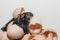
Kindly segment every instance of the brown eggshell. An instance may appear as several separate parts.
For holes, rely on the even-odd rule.
[[[41,32],[42,28],[42,26],[40,20],[38,18],[34,18],[34,16],[30,21],[29,27],[28,27],[31,34],[39,34]]]
[[[4,36],[0,39],[3,40],[9,40],[9,38],[7,36],[7,32],[4,32],[3,35]]]
[[[28,40],[45,40],[45,36],[43,35],[39,35],[41,34],[37,35],[33,37],[30,39]]]
[[[24,12],[24,8],[22,7],[23,8],[19,8],[15,9],[12,15],[13,15],[13,18],[17,18],[19,15],[20,14]]]
[[[46,39],[47,40],[53,40],[51,39],[55,40],[58,40],[58,36],[56,32],[54,32],[56,31],[50,28],[49,30],[49,28],[45,30],[41,33],[44,35],[45,35]]]
[[[24,35],[25,36],[21,39],[24,40],[28,40],[31,35],[30,34],[29,32],[28,34]]]
[[[29,25],[38,23],[41,24],[42,24],[41,20],[38,18],[33,17],[30,21],[30,24]]]
[[[1,29],[0,32],[0,40],[1,40],[1,39],[3,36],[4,33]]]
[[[23,29],[18,26],[16,24],[9,26],[7,29],[7,34],[9,38],[13,39],[17,39],[23,37],[21,36],[25,36],[24,35]]]

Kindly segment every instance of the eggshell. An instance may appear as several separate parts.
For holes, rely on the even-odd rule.
[[[7,32],[4,32],[2,37],[1,40],[9,40],[9,38],[7,36]]]
[[[32,24],[36,24],[37,23],[42,24],[41,20],[39,19],[41,18],[37,18],[33,17],[30,21],[30,24],[28,25]]]
[[[25,36],[21,39],[24,40],[28,40],[31,35],[30,34],[29,32],[28,34],[24,35]]]
[[[1,40],[1,39],[3,36],[4,33],[1,29],[0,32],[0,40]]]
[[[18,26],[15,24],[12,25],[7,28],[7,33],[8,37],[10,37],[12,39],[17,39],[23,37],[21,36],[25,36],[24,35],[23,29]]]
[[[19,15],[20,14],[24,12],[24,8],[22,7],[20,8],[18,8],[14,10],[12,16],[13,14],[13,18],[17,18]]]

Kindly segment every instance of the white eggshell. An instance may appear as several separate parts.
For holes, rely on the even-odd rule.
[[[3,33],[4,34],[2,30],[0,30],[0,40],[1,40],[1,38],[3,37]]]
[[[42,23],[40,19],[38,18],[33,17],[30,21],[30,24],[29,25],[38,23],[41,24]]]
[[[1,40],[9,40],[9,38],[7,36],[7,32],[4,32],[3,37],[2,36]]]
[[[24,34],[23,29],[18,26],[15,24],[13,25],[12,25],[7,28],[7,35],[12,39],[16,39],[21,38]]]
[[[23,8],[19,8],[15,9],[12,15],[13,15],[13,18],[17,18],[19,14],[24,12],[24,9],[21,13],[21,9]]]

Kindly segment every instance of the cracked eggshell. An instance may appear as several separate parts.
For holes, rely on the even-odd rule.
[[[22,7],[23,8],[18,8],[14,10],[12,16],[14,17],[12,18],[17,18],[19,15],[20,14],[24,12],[24,8]]]
[[[21,39],[24,40],[28,40],[31,35],[30,34],[29,32],[28,34],[24,35],[25,36]]]
[[[23,37],[21,36],[25,36],[24,35],[23,29],[18,26],[15,24],[12,25],[7,28],[7,34],[9,38],[13,39],[17,39]]]
[[[41,22],[40,18],[36,18],[34,17],[30,20],[30,24],[29,25],[38,23],[41,24],[43,23]]]

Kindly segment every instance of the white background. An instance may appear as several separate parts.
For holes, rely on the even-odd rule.
[[[0,28],[4,25],[12,18],[12,14],[15,9],[19,7],[24,7],[25,9],[25,11],[29,11],[33,13],[35,17],[39,17],[41,19],[43,27],[46,28],[51,28],[55,30],[56,30],[57,34],[58,32],[58,36],[60,39],[60,0],[0,0]],[[59,38],[58,40],[60,40]]]

